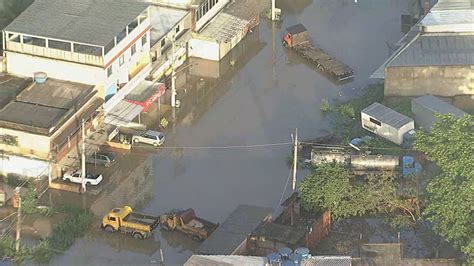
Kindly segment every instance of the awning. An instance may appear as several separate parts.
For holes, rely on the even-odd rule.
[[[143,108],[142,106],[135,104],[125,100],[121,100],[120,102],[107,113],[105,119],[105,123],[119,127],[127,126],[130,122],[142,112]]]
[[[143,112],[147,112],[150,107],[152,103],[156,102],[165,92],[166,88],[163,83],[156,83],[148,80],[144,80],[131,92],[125,96],[125,100],[129,102],[143,107]]]

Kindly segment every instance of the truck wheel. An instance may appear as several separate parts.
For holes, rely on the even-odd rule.
[[[109,225],[106,226],[102,229],[107,232],[111,233],[115,231],[113,227]]]
[[[142,234],[138,232],[134,232],[136,233],[133,233],[133,238],[135,239],[142,240],[144,238]]]

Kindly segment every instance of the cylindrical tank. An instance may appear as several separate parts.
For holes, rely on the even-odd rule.
[[[293,252],[291,248],[287,247],[283,247],[278,250],[278,253],[281,255],[282,259],[288,259],[291,253]]]
[[[347,163],[350,157],[350,155],[342,153],[338,153],[322,151],[314,151],[314,149],[311,153],[311,162],[316,165],[325,163],[329,163],[333,162],[338,163],[343,163],[343,164]]]
[[[399,157],[390,155],[351,155],[351,166],[353,169],[364,170],[395,170],[399,165]]]
[[[44,72],[38,72],[34,73],[34,81],[39,84],[45,83],[47,79],[47,74]]]
[[[303,259],[307,258],[311,256],[310,254],[310,250],[308,248],[304,247],[299,247],[301,248],[297,248],[294,253],[299,254],[303,257]]]
[[[292,261],[293,262],[297,265],[301,265],[300,264],[303,259],[302,255],[294,253],[293,253],[290,255],[288,260]]]

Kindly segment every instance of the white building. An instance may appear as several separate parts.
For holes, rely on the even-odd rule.
[[[49,77],[86,84],[95,85],[98,91],[98,95],[106,100],[104,107],[106,111],[110,111],[128,93],[141,81],[147,76],[151,68],[150,57],[150,20],[148,4],[135,2],[82,0],[78,1],[50,0],[36,0],[10,24],[3,31],[3,45],[7,62],[7,71],[15,75],[31,77],[36,72],[46,72]]]
[[[404,134],[413,129],[414,129],[414,120],[387,107],[379,103],[375,102],[361,111],[361,119],[362,127],[367,130],[387,139],[399,145],[403,143]]]

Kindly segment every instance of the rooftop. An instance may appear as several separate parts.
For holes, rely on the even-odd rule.
[[[287,31],[291,34],[295,34],[305,32],[308,30],[301,24],[298,24],[287,28]]]
[[[465,112],[446,102],[437,97],[430,95],[423,95],[425,96],[418,97],[412,100],[412,102],[415,102],[435,112],[446,114],[450,113],[455,115],[458,116],[462,116],[466,114]]]
[[[24,82],[18,82],[18,78],[14,78],[9,81],[2,84],[0,87],[1,102],[5,103],[0,111],[0,126],[42,135],[51,135],[57,127],[63,123],[90,99],[95,95],[94,86],[58,80],[49,78],[45,83],[41,84],[33,83],[31,79],[24,79]],[[19,93],[14,97],[2,93],[5,88]]]
[[[3,30],[7,31],[36,36],[75,42],[100,46],[105,46],[111,42],[122,30],[142,13],[150,4],[135,1],[117,0],[83,0],[79,1],[53,0],[36,0]]]
[[[474,65],[474,35],[453,35],[425,34],[419,36],[396,56],[393,59],[387,66],[427,66],[434,65],[438,66],[455,65]]]
[[[159,93],[160,89],[162,91],[166,90],[163,83],[156,83],[151,81],[145,80],[138,84],[136,88],[135,88],[128,94],[125,97],[126,100],[134,101],[139,102],[144,102],[151,98],[155,94]]]
[[[378,120],[395,128],[400,128],[408,123],[413,122],[413,119],[410,118],[391,109],[375,101],[374,103],[362,110],[361,112],[370,116]]]
[[[266,265],[267,260],[263,257],[248,256],[230,255],[225,256],[221,255],[194,255],[185,262],[184,266],[190,266],[213,265],[225,265],[229,266],[233,265],[238,266],[244,265],[249,266],[257,266],[257,265],[261,266]]]
[[[352,258],[349,256],[314,256],[305,260],[300,264],[303,266],[351,266],[352,264]]]
[[[273,223],[264,223],[257,227],[251,234],[253,236],[257,236],[275,240],[281,243],[292,245],[297,245],[304,237],[306,232],[302,229],[297,228],[290,226]]]
[[[210,236],[210,237],[203,242],[197,251],[198,254],[215,255],[231,255],[255,228],[267,218],[271,216],[274,211],[270,208],[247,205],[239,205],[229,216]]]
[[[152,46],[159,41],[187,15],[190,11],[178,9],[159,6],[154,6],[150,6],[150,16],[152,29],[151,30],[151,44]]]
[[[258,0],[240,0],[229,3],[215,18],[214,17],[211,23],[204,27],[200,34],[205,37],[221,42],[227,42],[237,35],[246,30],[246,29],[254,18],[259,16],[264,9],[270,7],[270,1]]]

